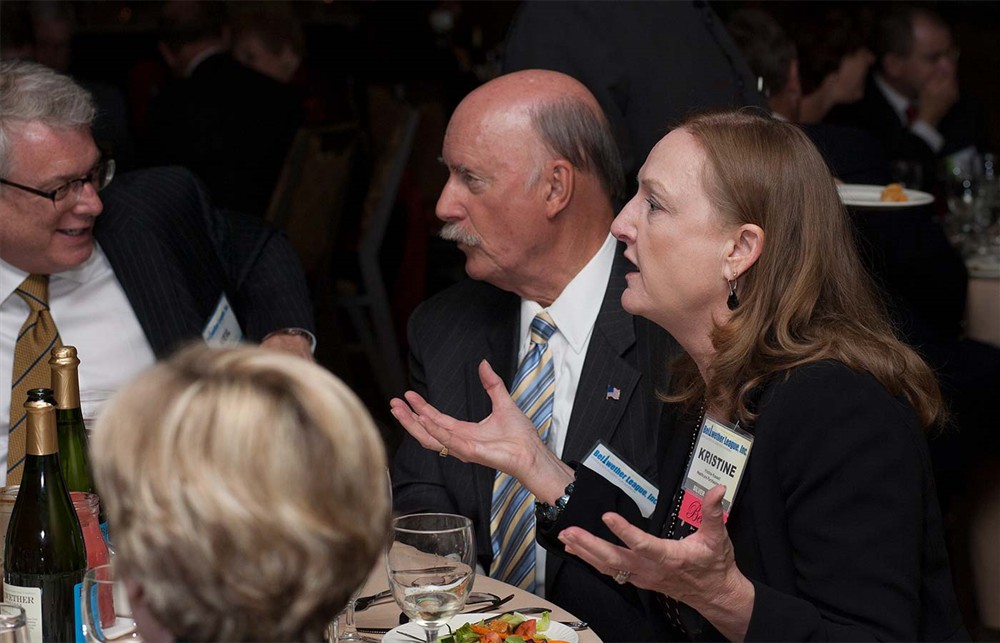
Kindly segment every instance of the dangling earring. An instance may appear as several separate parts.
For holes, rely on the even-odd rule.
[[[728,309],[732,311],[738,307],[740,302],[735,289],[738,274],[734,272],[732,280],[728,280],[729,290],[729,294],[727,302]]]

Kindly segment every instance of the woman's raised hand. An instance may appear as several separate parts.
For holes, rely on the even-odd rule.
[[[569,554],[578,556],[602,573],[615,577],[620,582],[629,582],[641,588],[661,593],[686,603],[697,610],[731,641],[744,639],[752,610],[754,595],[753,585],[739,570],[735,561],[733,547],[723,521],[722,498],[726,490],[721,484],[706,493],[703,503],[702,525],[696,533],[683,540],[673,540],[658,538],[630,524],[618,514],[608,513],[603,516],[604,523],[627,547],[620,547],[595,536],[577,526],[562,530],[559,536]]]

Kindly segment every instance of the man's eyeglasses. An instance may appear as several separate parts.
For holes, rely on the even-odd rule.
[[[42,190],[0,178],[0,184],[9,186],[43,197],[52,201],[54,207],[58,209],[62,207],[73,208],[79,201],[84,184],[89,183],[98,191],[104,189],[113,179],[116,167],[114,159],[102,157],[98,164],[85,175],[79,178],[71,180],[51,191]]]

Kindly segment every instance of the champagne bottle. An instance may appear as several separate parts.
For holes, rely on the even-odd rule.
[[[69,492],[95,493],[89,454],[88,438],[81,410],[78,368],[80,363],[75,346],[62,346],[52,349],[50,361],[52,388],[54,392],[58,430],[59,456],[64,481]],[[102,507],[100,511],[100,523],[102,531],[107,538],[107,526]]]
[[[55,408],[42,397],[30,396],[26,404],[26,451],[22,480],[8,528],[4,556],[4,598],[6,602],[18,604],[25,609],[31,641],[74,641],[76,633],[75,595],[77,585],[82,582],[87,563],[84,542],[80,524],[66,488],[60,468]]]

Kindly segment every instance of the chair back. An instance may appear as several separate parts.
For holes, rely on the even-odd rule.
[[[284,231],[299,255],[307,275],[312,279],[324,272],[328,272],[330,257],[349,199],[348,194],[355,176],[361,137],[358,127],[354,123],[302,128],[298,131],[288,154],[266,216],[267,220]]]

